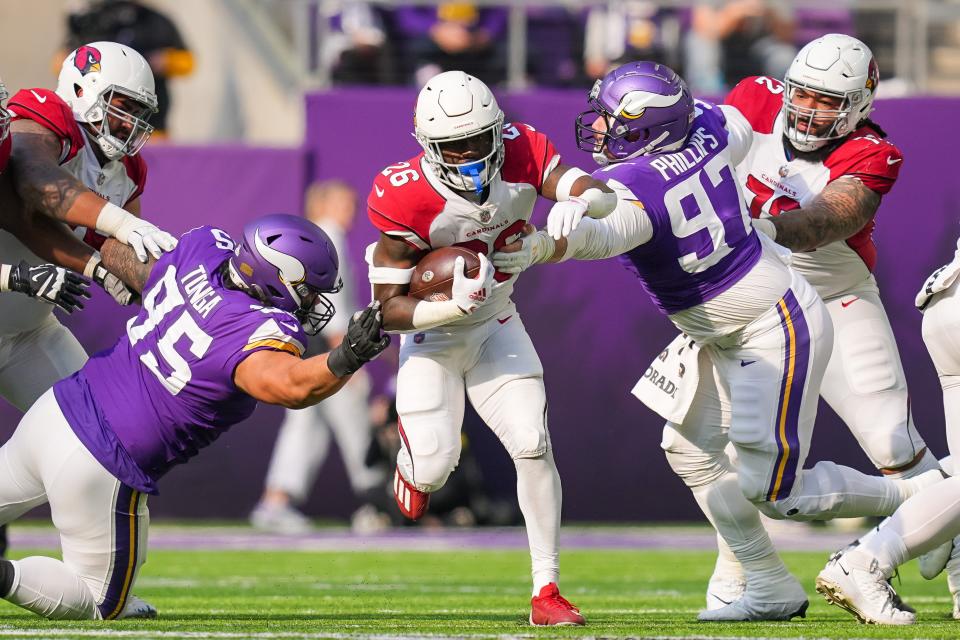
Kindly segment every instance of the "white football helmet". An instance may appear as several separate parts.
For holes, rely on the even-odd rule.
[[[801,151],[812,151],[849,134],[870,114],[879,80],[878,66],[869,48],[857,38],[841,34],[828,34],[809,43],[800,50],[786,74],[783,113],[785,134],[795,148]],[[839,109],[817,109],[793,105],[793,98],[798,89],[841,99]],[[800,122],[806,122],[806,131],[800,131],[796,125]],[[814,136],[814,127],[823,131]],[[829,126],[823,127],[823,122],[830,122]]]
[[[447,71],[432,77],[419,93],[415,110],[415,137],[424,150],[426,159],[440,180],[455,190],[480,192],[498,173],[504,161],[502,132],[504,115],[490,89],[480,80],[461,71]],[[443,149],[460,153],[470,152],[477,157],[460,164],[444,161]]]
[[[115,160],[125,155],[133,156],[141,149],[153,131],[147,119],[158,110],[154,78],[151,68],[143,56],[130,47],[112,42],[94,42],[80,47],[66,57],[59,74],[56,92],[72,109],[77,122],[89,124],[92,130],[87,133],[95,138],[100,148],[108,159]],[[110,131],[112,119],[114,131]]]
[[[9,134],[11,116],[9,112],[2,103],[6,101],[9,97],[9,93],[0,79],[0,144],[4,141]]]

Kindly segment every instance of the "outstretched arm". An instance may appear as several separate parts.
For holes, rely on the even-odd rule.
[[[783,212],[778,216],[754,221],[756,227],[774,238],[777,243],[798,252],[810,251],[834,242],[850,238],[866,226],[872,219],[880,204],[881,196],[854,177],[847,177],[830,182],[823,190],[807,207]],[[771,223],[775,233],[770,233],[770,226],[764,223]]]
[[[550,211],[547,222],[547,232],[555,239],[568,236],[572,230],[576,229],[581,219],[585,216],[596,219],[604,218],[611,213],[617,205],[617,196],[608,185],[594,178],[579,168],[561,164],[549,173],[541,189],[541,194],[557,202]]]
[[[108,239],[104,243],[100,251],[103,268],[123,281],[126,285],[139,294],[141,294],[156,260],[151,257],[145,263],[141,262],[130,247],[113,239]]]

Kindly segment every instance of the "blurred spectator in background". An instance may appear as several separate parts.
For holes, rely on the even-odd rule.
[[[694,94],[717,96],[746,76],[755,75],[767,75],[777,78],[783,77],[797,50],[794,44],[794,21],[790,6],[785,0],[698,0],[693,8],[691,29],[687,39],[687,77]]]
[[[507,10],[500,8],[480,8],[471,2],[439,2],[437,6],[417,7],[406,6],[397,8],[394,15],[398,32],[403,39],[407,58],[412,64],[412,79],[418,87],[424,85],[428,79],[443,71],[461,70],[490,84],[501,83],[505,76],[505,54],[504,37],[507,20]]]
[[[330,451],[331,437],[335,438],[352,488],[359,501],[364,504],[380,499],[386,483],[386,467],[367,467],[365,460],[372,436],[368,406],[370,387],[369,377],[361,370],[335,395],[312,407],[286,411],[271,459],[263,495],[251,514],[253,527],[273,532],[294,534],[308,532],[311,527],[310,520],[294,506],[306,500],[320,468]],[[352,278],[353,261],[347,249],[346,236],[353,223],[357,205],[356,191],[339,179],[314,183],[308,188],[305,198],[306,217],[326,232],[337,250],[343,287],[340,293],[328,296],[338,311],[322,334],[311,338],[305,358],[328,351],[338,345],[346,331],[349,319],[358,306],[355,299],[355,283]]]
[[[580,63],[583,58],[584,20],[585,11],[557,6],[535,6],[527,9],[527,74],[529,82],[535,85],[554,87],[581,87],[584,81]]]
[[[606,6],[591,7],[587,17],[584,51],[584,66],[587,76],[592,79],[602,78],[611,68],[628,61],[641,59],[661,62],[683,74],[680,56],[681,30],[682,22],[688,12],[684,10],[659,8],[656,2],[644,0],[610,0]]]
[[[153,135],[154,139],[165,134],[170,101],[167,79],[189,75],[194,69],[194,59],[184,42],[175,24],[165,15],[134,0],[87,0],[76,4],[67,17],[67,41],[57,63],[58,68],[67,53],[87,42],[111,41],[126,45],[137,51],[148,60],[154,75],[159,111],[150,119],[155,128]]]
[[[397,82],[396,51],[388,38],[390,15],[385,8],[375,7],[366,2],[344,0],[340,2],[320,3],[325,13],[322,17],[330,26],[324,42],[321,42],[321,64],[330,70],[330,79],[339,84],[393,84]]]

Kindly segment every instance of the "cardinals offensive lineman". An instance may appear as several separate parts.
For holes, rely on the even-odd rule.
[[[853,37],[833,33],[810,42],[798,53],[783,82],[767,77],[750,77],[738,83],[725,100],[740,111],[752,125],[755,138],[747,156],[738,166],[738,176],[756,227],[793,252],[792,266],[812,284],[826,304],[834,325],[835,341],[821,391],[822,396],[844,421],[877,468],[894,477],[911,477],[939,466],[913,424],[906,381],[894,337],[872,273],[878,255],[872,237],[875,215],[883,197],[893,186],[902,163],[901,152],[869,118],[879,79],[877,65],[868,47]],[[723,544],[708,592],[708,608],[721,608],[744,592],[743,573]]]
[[[137,154],[152,130],[145,119],[157,109],[152,72],[143,57],[128,47],[110,42],[97,42],[77,48],[63,63],[56,92],[38,88],[20,91],[8,102],[13,118],[11,129],[15,141],[10,170],[3,180],[12,180],[13,190],[5,188],[0,196],[0,207],[6,211],[36,212],[87,229],[87,242],[99,246],[104,237],[92,233],[93,229],[133,246],[141,260],[146,260],[148,249],[156,257],[175,246],[175,239],[136,216],[146,176],[146,165]],[[51,306],[0,293],[0,394],[24,412],[53,382],[79,369],[87,359],[83,348],[50,312]],[[116,278],[106,273],[95,254],[81,270],[104,286],[121,303],[129,302],[131,295]],[[38,262],[31,252],[12,234],[0,231],[0,253],[5,261],[24,260]]]
[[[569,231],[585,216],[603,218],[617,205],[613,191],[581,171],[561,164],[559,155],[547,137],[523,123],[506,124],[492,92],[479,80],[462,72],[452,70],[433,77],[419,93],[415,114],[415,135],[425,151],[409,160],[390,165],[377,176],[368,200],[370,219],[382,236],[368,252],[369,274],[376,298],[383,303],[384,330],[406,332],[401,347],[396,396],[402,442],[395,479],[397,501],[403,514],[415,519],[426,511],[430,492],[440,489],[458,463],[465,393],[516,463],[519,503],[525,519],[533,565],[532,625],[585,624],[578,610],[560,595],[558,541],[561,506],[561,488],[546,423],[546,401],[541,364],[511,298],[515,276],[494,270],[485,257],[519,236],[527,224],[538,194],[557,201],[552,218]],[[451,301],[421,301],[406,295],[414,266],[432,248],[460,245],[480,253],[481,269],[475,280],[465,277],[461,258],[456,266]]]
[[[73,309],[84,307],[80,298],[90,296],[84,291],[85,282],[73,273],[51,264],[47,264],[31,267],[25,260],[16,265],[1,263],[5,256],[0,255],[0,292],[16,291],[50,304],[56,304],[70,313]],[[9,97],[4,84],[0,80],[0,175],[6,170],[10,156],[11,148],[10,126],[11,116],[2,103]],[[7,545],[3,542],[0,546],[0,556]]]

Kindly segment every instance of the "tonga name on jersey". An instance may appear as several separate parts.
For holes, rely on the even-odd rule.
[[[293,314],[259,305],[248,294],[225,286],[221,267],[232,254],[235,244],[224,231],[204,225],[184,235],[174,251],[166,254],[154,265],[143,292],[143,306],[139,314],[128,321],[126,332],[111,349],[95,354],[79,372],[57,383],[53,388],[61,409],[78,437],[105,468],[129,486],[150,493],[156,493],[155,482],[173,466],[186,461],[236,423],[250,416],[257,402],[234,384],[233,372],[249,354],[264,349],[284,351],[300,357],[304,351],[305,333]]]
[[[89,140],[76,121],[71,109],[54,91],[36,88],[20,91],[11,98],[8,104],[13,120],[30,120],[54,133],[60,141],[61,149],[59,160],[61,166],[88,188],[115,205],[122,207],[139,197],[145,185],[147,171],[145,163],[140,155],[109,162],[101,167]],[[18,334],[38,327],[52,311],[52,306],[37,300],[26,300],[15,294],[0,294],[0,335]],[[16,238],[6,231],[0,231],[0,253],[4,261],[15,264],[22,259],[35,264],[41,261]],[[78,229],[77,234],[98,250],[106,238],[92,230]]]
[[[783,109],[784,85],[778,80],[764,76],[744,78],[726,97],[725,102],[740,110],[754,129],[754,141],[748,154],[738,167],[738,174],[752,217],[773,216],[809,205],[829,183],[845,176],[854,177],[881,196],[888,193],[897,179],[903,158],[899,149],[868,124],[862,126],[814,161],[799,157],[783,136]],[[874,269],[878,252],[871,236],[875,225],[872,219],[863,229],[847,239],[831,243],[813,251],[794,254],[792,266],[812,284],[823,298],[835,297],[862,283]]]
[[[499,174],[489,185],[489,194],[484,204],[475,204],[462,197],[439,180],[421,153],[407,161],[391,165],[377,175],[368,199],[368,215],[373,225],[382,233],[405,242],[418,250],[426,251],[447,246],[462,246],[488,256],[519,237],[532,212],[537,197],[547,176],[560,162],[560,155],[547,137],[524,123],[513,123],[503,126],[504,162]],[[496,271],[492,299],[474,313],[446,326],[480,323],[499,313],[509,304],[515,276]]]
[[[687,144],[677,152],[640,157],[595,171],[593,177],[604,182],[615,181],[624,187],[627,198],[636,200],[645,211],[652,225],[652,238],[619,257],[621,262],[637,275],[656,305],[666,314],[673,314],[706,302],[727,290],[743,277],[760,259],[761,244],[752,229],[732,163],[725,117],[721,110],[708,103],[696,101],[696,113]]]

